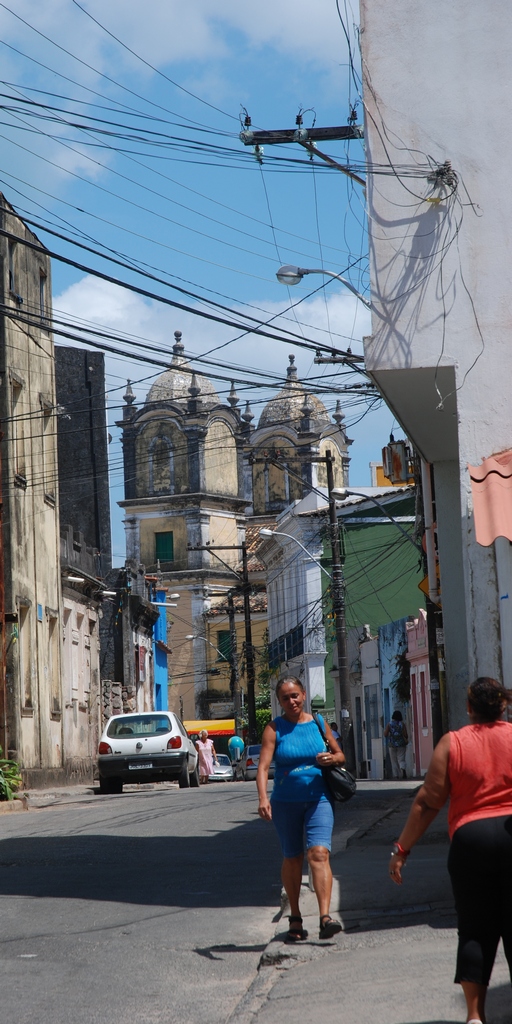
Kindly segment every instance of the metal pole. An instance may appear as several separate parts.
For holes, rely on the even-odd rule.
[[[244,606],[245,632],[245,648],[247,679],[248,732],[249,742],[257,742],[255,695],[255,677],[254,654],[252,639],[251,614],[250,607],[250,594],[251,588],[249,580],[246,541],[242,545],[242,571]]]
[[[234,708],[235,730],[236,734],[240,735],[241,715],[241,699],[237,654],[237,638],[235,622],[235,614],[233,592],[230,590],[227,595],[228,607],[228,613],[230,632],[230,662],[231,666],[230,687],[233,697]]]
[[[330,534],[332,557],[332,583],[333,609],[335,620],[338,669],[338,683],[342,713],[340,725],[344,751],[348,769],[355,771],[355,751],[353,727],[351,720],[351,705],[350,682],[348,666],[345,608],[345,593],[339,533],[339,526],[336,508],[336,500],[333,493],[334,487],[334,477],[333,470],[334,460],[331,451],[326,451],[325,461],[326,465],[329,508]]]
[[[430,464],[421,459],[421,497],[425,542],[425,551],[423,559],[429,583],[429,590],[426,600],[429,670],[430,674],[430,685],[432,728],[432,735],[434,746],[438,743],[445,730],[443,719],[443,699],[442,686],[444,682],[441,678],[438,644],[438,630],[442,628],[442,614],[439,607],[440,599],[437,580],[434,532],[433,493],[432,484],[432,470]]]

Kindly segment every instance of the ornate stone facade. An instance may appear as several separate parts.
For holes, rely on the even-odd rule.
[[[209,379],[194,372],[186,359],[180,331],[176,331],[171,364],[153,383],[143,405],[137,407],[130,383],[125,394],[122,427],[124,456],[125,498],[127,557],[158,576],[159,583],[181,594],[173,632],[174,654],[169,662],[174,681],[170,688],[170,708],[185,711],[185,718],[194,718],[201,693],[206,688],[208,594],[204,588],[237,586],[237,575],[246,524],[255,517],[274,516],[322,482],[322,467],[314,462],[328,448],[333,452],[337,486],[348,482],[348,444],[339,407],[331,420],[323,403],[298,379],[294,356],[290,356],[285,384],[263,409],[257,428],[248,402],[242,415],[234,384],[224,405]],[[186,635],[199,637],[193,644],[186,641]]]

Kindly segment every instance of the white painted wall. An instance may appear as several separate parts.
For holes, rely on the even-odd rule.
[[[309,707],[313,697],[325,701],[325,676],[324,665],[326,654],[325,632],[322,620],[322,571],[318,563],[323,553],[321,533],[323,523],[321,518],[300,513],[304,503],[298,502],[278,518],[275,536],[266,540],[260,550],[261,556],[267,566],[267,587],[269,642],[285,634],[302,622],[304,630],[304,653],[287,664],[289,671],[301,678],[306,688]],[[297,541],[305,547],[308,553],[302,550]],[[312,506],[310,501],[306,506],[308,510]]]
[[[476,545],[467,463],[476,464],[489,455],[512,447],[510,268],[512,259],[511,198],[505,180],[512,144],[503,116],[509,108],[512,82],[512,21],[507,0],[491,0],[485,5],[456,0],[438,10],[425,0],[393,0],[392,4],[361,0],[365,116],[368,162],[368,197],[373,308],[372,335],[365,347],[367,365],[407,434],[434,468],[438,508],[441,583],[444,613],[450,726],[463,724],[465,716],[464,689],[472,677],[485,674],[502,677],[502,658],[499,599],[494,550]],[[427,179],[428,169],[449,159],[459,179],[454,195],[431,186]],[[505,559],[500,569],[500,589],[507,593],[510,568]],[[374,175],[372,167],[385,164],[395,173]]]

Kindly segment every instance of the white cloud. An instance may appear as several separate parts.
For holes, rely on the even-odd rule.
[[[139,0],[84,0],[83,7],[104,26],[153,65],[166,66],[189,60],[213,61],[226,57],[230,47],[240,44],[262,50],[270,46],[283,54],[292,54],[309,63],[343,62],[346,58],[346,45],[333,0],[319,0],[313,5],[307,0],[260,0],[257,4],[230,0],[199,0],[186,4],[181,0],[154,0],[145,6],[142,17]],[[105,71],[111,66],[113,53],[118,64],[132,65],[133,59],[112,40],[90,19],[68,0],[17,0],[12,9],[34,27],[100,70]],[[5,10],[0,9],[0,29],[5,40],[30,46],[34,36],[26,26]]]
[[[125,333],[165,348],[171,360],[175,330],[181,330],[187,353],[200,355],[226,342],[233,334],[232,329],[180,310],[174,311],[121,288],[88,276],[75,283],[54,299],[54,308],[73,318],[79,318],[116,332]],[[275,321],[281,326],[321,344],[346,350],[350,337],[360,338],[369,331],[369,314],[355,297],[342,290],[328,294],[327,301],[329,316],[328,322],[324,297],[316,296],[297,307],[297,318],[306,326],[302,327],[292,319]],[[230,378],[229,363],[238,366],[238,375],[244,378],[262,379],[258,371],[274,374],[278,377],[285,378],[289,352],[295,354],[300,376],[305,377],[311,365],[314,353],[302,349],[291,340],[284,343],[248,334],[208,357],[220,364],[216,367],[202,367],[202,373],[226,373]],[[135,379],[146,375],[145,366],[130,359],[126,354],[126,376]],[[261,313],[262,320],[272,317],[283,309],[283,304],[255,300],[255,305],[268,311],[268,317]],[[115,374],[120,374],[123,361],[115,360]],[[361,345],[355,341],[353,347],[354,353],[362,353]],[[255,310],[244,307],[239,311],[258,315]],[[217,386],[222,392],[228,385],[219,382]],[[269,382],[268,391],[275,391],[275,384]],[[315,367],[314,375],[323,372]],[[329,325],[332,334],[325,333]],[[270,323],[267,330],[272,331],[273,327]],[[129,352],[129,343],[123,346]]]
[[[139,337],[165,348],[171,357],[175,330],[182,330],[186,351],[200,355],[216,345],[222,345],[230,335],[230,329],[218,324],[209,323],[191,314],[168,308],[88,275],[53,298],[55,315],[65,312],[70,319],[82,320],[99,327]],[[143,401],[155,375],[162,371],[157,368],[129,359],[129,343],[122,346],[128,353],[121,358],[106,355],[107,389],[110,409],[109,420],[113,441],[110,447],[113,537],[116,562],[123,563],[124,547],[123,515],[117,504],[123,497],[122,451],[118,431],[112,424],[121,417],[120,407],[127,377],[133,381],[138,403]],[[227,363],[238,363],[240,376],[249,379],[261,379],[261,370],[285,378],[289,353],[295,354],[299,376],[305,380],[337,368],[313,365],[313,354],[291,343],[284,344],[250,335],[211,355],[220,365],[209,368],[190,359],[191,364],[207,376],[227,369]],[[365,417],[361,422],[348,430],[355,442],[351,450],[351,482],[355,486],[370,484],[369,461],[380,459],[380,449],[386,441],[393,422],[391,413],[384,408]],[[361,337],[370,330],[369,314],[352,295],[340,289],[327,295],[331,330],[341,335]],[[310,326],[303,329],[306,335],[324,344],[329,343],[329,336],[317,330],[326,326],[325,302],[322,296],[316,296],[298,306],[298,318]],[[270,382],[264,395],[257,389],[252,395],[236,385],[243,402],[249,395],[257,423],[263,401],[276,391],[278,384]],[[256,301],[271,314],[279,312],[284,306]],[[215,385],[225,402],[229,382],[215,381]],[[361,407],[354,411],[345,410],[348,425],[364,411]],[[346,343],[333,333],[332,345],[343,349]],[[332,410],[336,398],[322,395],[324,401]],[[353,343],[354,352],[362,352],[361,344]],[[300,333],[299,326],[287,322],[290,328]],[[70,344],[63,338],[61,344]]]

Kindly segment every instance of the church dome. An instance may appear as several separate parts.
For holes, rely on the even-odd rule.
[[[305,401],[309,418],[312,429],[319,432],[330,425],[329,415],[326,408],[320,399],[309,392],[302,382],[298,380],[294,354],[289,356],[287,372],[287,380],[283,388],[272,398],[268,401],[263,410],[257,427],[282,426],[291,425],[298,429],[305,414]]]
[[[203,409],[209,409],[221,403],[213,384],[206,377],[195,373],[193,382],[193,373],[184,355],[184,346],[181,340],[182,336],[181,331],[174,331],[175,342],[173,349],[173,355],[170,367],[157,377],[150,389],[146,398],[146,403],[171,401],[176,402],[187,402],[191,396],[190,388],[194,386],[194,393],[201,401]]]

